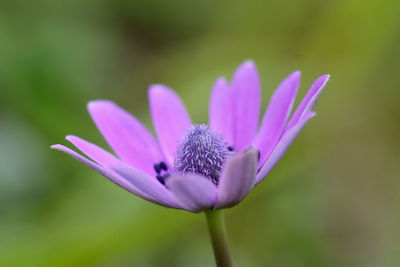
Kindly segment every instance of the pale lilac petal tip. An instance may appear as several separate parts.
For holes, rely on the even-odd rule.
[[[302,118],[303,118],[305,114],[309,111],[313,110],[322,92],[330,77],[330,75],[326,74],[328,75],[323,75],[316,79],[303,99],[292,116],[288,124],[287,129],[291,128],[294,125]]]
[[[116,163],[116,162],[120,160],[118,159],[110,153],[101,148],[96,145],[85,140],[79,137],[71,135],[69,135],[64,138],[67,140],[83,153],[96,162],[102,166],[105,167],[109,166]]]
[[[260,158],[259,165],[261,166],[265,161],[274,146],[282,134],[293,106],[299,86],[301,73],[300,71],[295,71],[285,79],[280,84],[272,96],[264,116],[258,133],[253,142],[253,146],[260,151]]]
[[[178,142],[184,133],[191,125],[191,121],[184,105],[178,95],[171,89],[163,85],[152,85],[149,89],[149,95],[150,109],[154,127],[158,137],[161,147],[168,162],[171,164],[173,163],[173,156],[177,146]]]
[[[67,154],[80,162],[84,164],[108,179],[112,182],[124,189],[142,198],[157,204],[164,204],[159,201],[143,192],[137,188],[129,181],[121,177],[112,171],[97,164],[91,161],[72,150],[60,144],[56,144],[51,146],[51,148],[61,151]]]
[[[310,119],[316,115],[316,112],[308,111],[305,115],[298,123],[286,131],[282,138],[279,141],[261,169],[257,175],[256,182],[255,184],[257,184],[263,180],[275,166],[279,161],[285,153],[294,140],[305,125]]]
[[[234,108],[232,96],[233,91],[228,84],[225,78],[221,77],[215,83],[212,90],[210,99],[209,110],[209,123],[211,128],[217,132],[221,133],[225,138],[226,141],[231,145],[233,145],[233,134]]]
[[[216,192],[217,188],[209,179],[200,175],[192,174],[188,174],[186,175],[169,177],[167,181],[167,185],[174,194],[183,208],[190,211],[194,212],[198,212],[203,210],[212,208],[216,197]]]
[[[254,62],[250,61],[246,61],[240,65],[235,72],[232,82],[233,96],[233,102],[235,107],[234,128],[234,143],[233,145],[237,151],[241,151],[249,146],[257,132],[260,113],[261,97],[261,87],[259,75]]]
[[[150,174],[154,174],[153,167],[154,163],[162,161],[163,157],[158,144],[156,140],[148,129],[143,125],[132,115],[112,102],[103,100],[89,102],[88,107],[89,112],[98,128],[109,144],[118,156],[124,161]]]
[[[228,159],[225,164],[222,171],[219,182],[217,196],[217,200],[213,209],[217,209],[231,207],[237,204],[249,193],[255,181],[257,170],[258,151],[254,149],[250,148],[243,152],[235,155]]]

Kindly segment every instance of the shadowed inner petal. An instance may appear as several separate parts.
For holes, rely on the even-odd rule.
[[[233,154],[233,149],[225,140],[223,136],[209,129],[207,125],[204,124],[200,125],[196,124],[191,126],[181,138],[174,156],[174,171],[179,174],[199,174],[209,178],[213,183],[218,184],[218,180],[221,172],[222,166],[226,158]]]

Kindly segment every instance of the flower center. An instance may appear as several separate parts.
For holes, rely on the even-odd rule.
[[[200,174],[209,178],[216,184],[218,184],[218,180],[220,175],[223,162],[229,156],[233,154],[233,148],[226,143],[223,136],[210,130],[207,125],[203,124],[200,125],[196,124],[189,128],[183,136],[178,145],[177,150],[175,153],[174,166],[174,170],[178,173],[182,174],[189,173],[195,173]]]

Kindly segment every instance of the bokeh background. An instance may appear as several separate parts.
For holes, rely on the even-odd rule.
[[[233,259],[237,266],[400,266],[400,105],[399,50],[400,34],[400,1],[382,0],[225,1],[83,0],[56,1],[1,0],[0,6],[0,266],[214,266],[204,216],[160,207],[135,197],[64,154],[49,149],[50,144],[63,143],[65,134],[75,134],[107,148],[86,111],[86,102],[95,99],[111,99],[133,113],[151,128],[146,89],[153,83],[163,83],[175,88],[183,99],[194,121],[206,123],[210,89],[217,76],[224,75],[228,77],[243,60],[254,59],[262,78],[264,110],[273,91],[282,79],[294,70],[303,70],[300,96],[304,95],[313,80],[321,74],[330,73],[332,77],[317,107],[318,116],[308,124],[273,172],[238,206],[225,212]]]

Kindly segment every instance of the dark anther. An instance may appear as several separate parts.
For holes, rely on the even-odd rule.
[[[168,168],[167,167],[166,163],[163,161],[162,160],[159,164],[159,166],[162,170],[167,171]]]
[[[232,146],[228,146],[227,148],[229,151],[233,151],[234,150]]]
[[[165,181],[164,177],[159,174],[157,174],[156,177],[159,182],[164,185],[165,185]]]
[[[162,167],[161,169],[161,164],[157,164],[157,163],[153,165],[154,169],[158,175],[159,174],[160,174]]]
[[[216,185],[218,185],[218,180],[213,178],[211,178],[211,181]]]
[[[260,161],[260,152],[261,151],[257,150],[258,154],[258,161]]]

